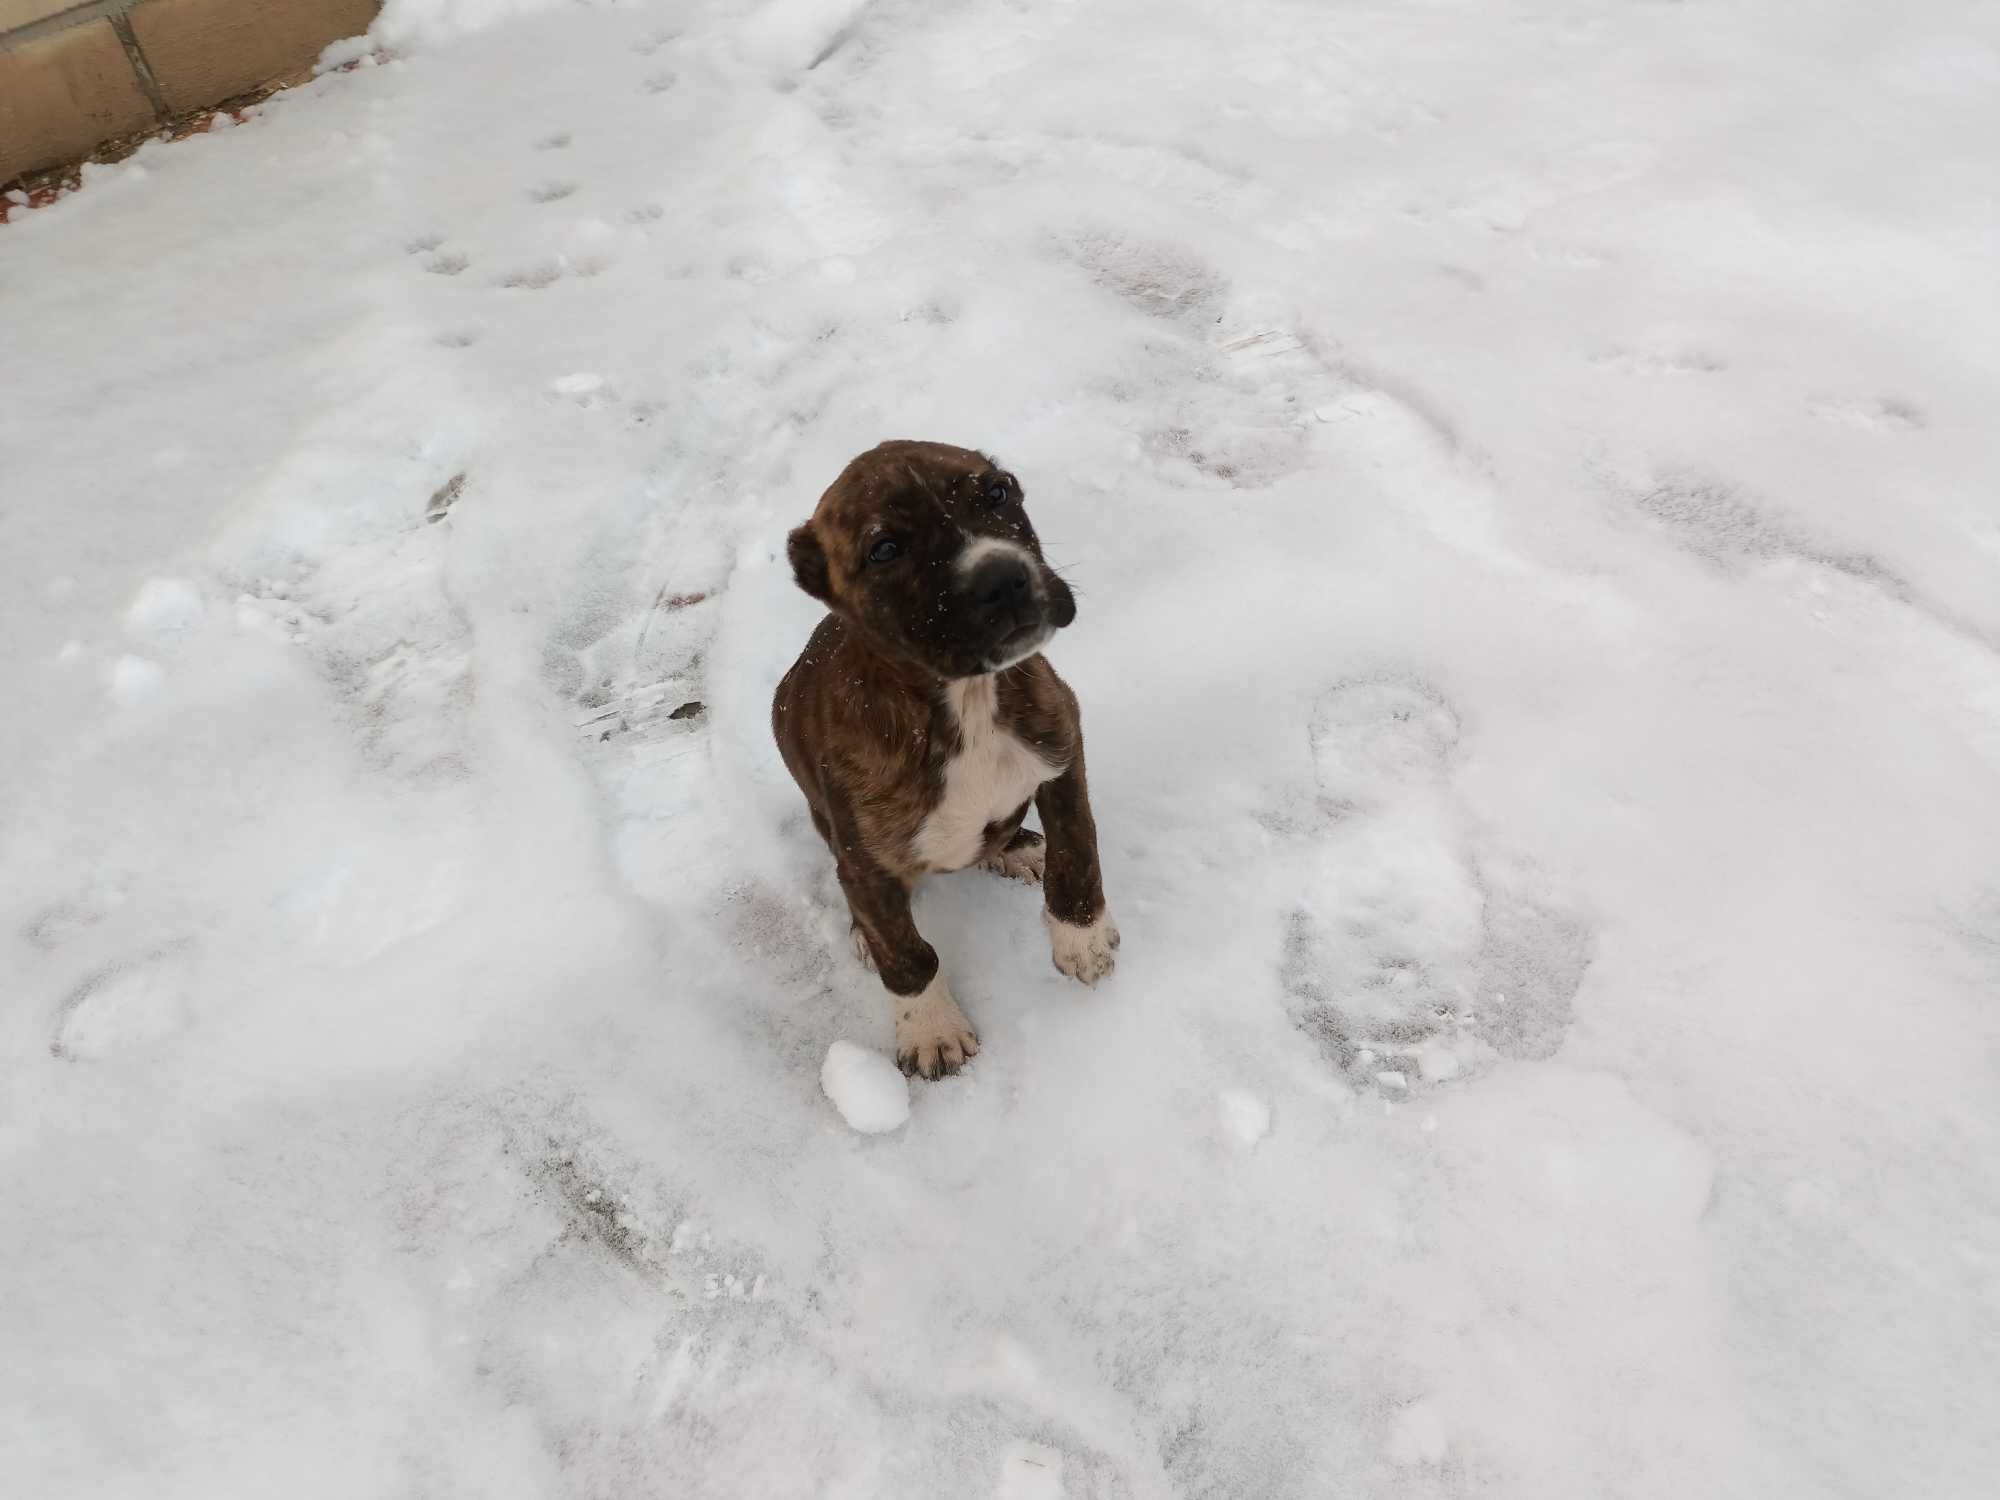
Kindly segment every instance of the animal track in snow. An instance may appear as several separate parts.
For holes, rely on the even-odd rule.
[[[428,273],[445,276],[456,276],[470,267],[472,261],[465,253],[455,251],[438,254],[426,261],[423,268]]]
[[[661,94],[672,90],[678,81],[678,74],[671,70],[663,70],[650,75],[643,80],[640,86],[642,92],[650,94]]]
[[[539,290],[547,288],[562,278],[565,272],[563,264],[555,258],[546,258],[519,266],[502,274],[496,284],[505,288],[525,290]]]
[[[559,201],[573,195],[578,189],[578,183],[566,180],[549,180],[529,190],[529,198],[534,202],[544,204]]]
[[[565,149],[572,144],[573,138],[569,131],[559,131],[543,138],[535,143],[535,148],[539,151],[548,151]]]

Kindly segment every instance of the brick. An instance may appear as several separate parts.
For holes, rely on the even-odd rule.
[[[0,183],[26,172],[78,159],[107,139],[147,129],[157,123],[154,112],[132,71],[121,44],[108,21],[97,21],[0,49]]]
[[[130,13],[131,26],[167,103],[176,113],[203,108],[309,67],[330,42],[366,31],[379,8],[376,0],[142,0]]]
[[[73,8],[79,0],[0,0],[0,35],[33,22],[39,21]]]

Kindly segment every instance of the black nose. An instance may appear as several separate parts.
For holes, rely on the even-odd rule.
[[[1012,606],[1024,601],[1029,594],[1031,581],[1029,570],[1024,560],[1016,557],[999,557],[980,563],[969,581],[969,592],[976,605],[983,609],[995,610]]]

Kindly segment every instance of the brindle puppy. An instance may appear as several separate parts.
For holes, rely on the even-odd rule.
[[[859,957],[877,969],[894,1003],[898,1063],[928,1079],[954,1072],[979,1049],[976,1034],[949,990],[935,951],[912,923],[910,894],[923,874],[975,867],[1043,884],[1053,960],[1059,971],[1091,985],[1112,971],[1119,935],[1105,908],[1076,697],[1039,651],[1076,613],[1071,590],[1045,564],[1015,477],[978,452],[934,442],[887,442],[853,460],[823,495],[811,519],[789,534],[789,557],[799,586],[831,609],[777,689],[772,722],[781,753],[837,863]],[[1040,811],[1041,835],[1021,826],[1031,801]]]

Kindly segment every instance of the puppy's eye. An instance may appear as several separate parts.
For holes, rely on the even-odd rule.
[[[901,555],[902,549],[897,541],[886,538],[877,542],[868,554],[868,561],[873,564],[882,564],[892,561]]]
[[[985,492],[985,498],[990,504],[997,505],[1004,503],[1008,498],[1008,486],[1004,480],[994,480],[987,485]]]

